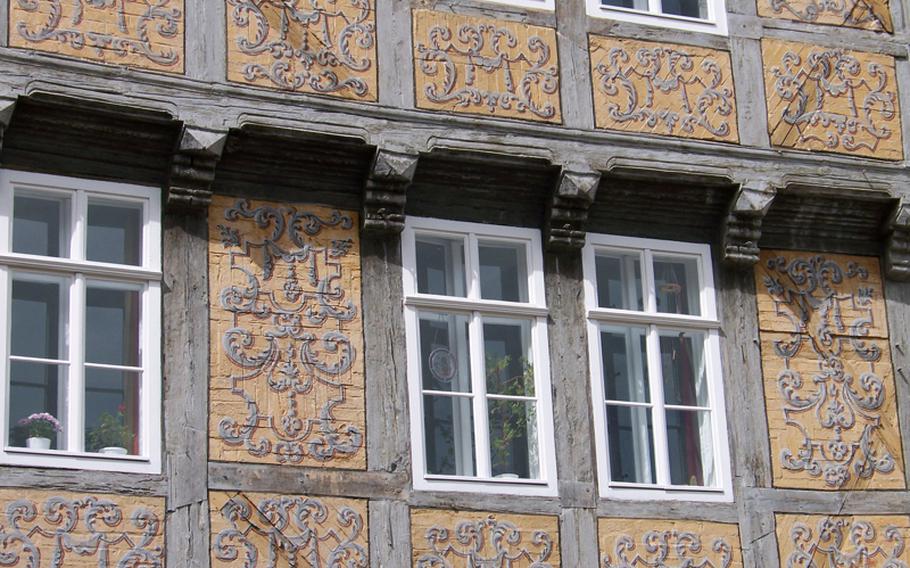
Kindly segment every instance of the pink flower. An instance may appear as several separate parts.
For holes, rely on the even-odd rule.
[[[124,414],[126,411],[126,406],[124,403],[120,403],[122,404],[118,405],[118,411],[120,414]]]

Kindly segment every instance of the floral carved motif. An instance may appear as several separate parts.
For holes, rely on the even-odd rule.
[[[363,469],[366,463],[363,448],[365,425],[363,392],[362,333],[359,247],[356,215],[322,207],[299,207],[218,197],[213,202],[210,217],[210,285],[212,328],[211,445],[212,459],[224,461],[254,461]]]
[[[86,59],[178,73],[183,73],[184,0],[12,0],[10,4],[10,19],[11,23],[10,44],[15,47],[23,47]]]
[[[759,16],[797,21],[805,23],[822,24],[878,31],[893,32],[893,26],[888,0],[758,0],[758,12]]]
[[[733,142],[738,142],[735,101],[729,53],[721,51],[678,45],[593,36],[590,41],[592,72],[595,88],[595,107],[596,123],[599,128]]]
[[[797,149],[843,153],[892,160],[902,159],[901,125],[894,60],[891,56],[773,40],[762,40],[770,137],[773,145]]]
[[[366,500],[265,494],[213,492],[210,497],[212,532],[212,566],[219,568],[276,568],[288,566],[313,566],[365,568],[369,565]]]
[[[282,89],[372,101],[377,99],[376,41],[374,0],[226,0],[228,7],[228,78],[232,81]]]
[[[164,499],[127,497],[112,495],[91,495],[59,494],[33,490],[0,490],[0,566],[56,567],[74,564],[124,568],[137,566],[160,568],[164,567]]]
[[[833,255],[763,252],[756,274],[764,378],[775,486],[836,490],[864,488],[903,488],[902,455],[897,418],[895,393],[879,267],[876,259]]]
[[[519,568],[554,568],[560,566],[558,535],[558,520],[554,517],[523,515],[495,515],[490,513],[447,511],[423,509],[412,511],[411,519],[414,567],[419,568],[450,568],[466,566],[481,566]]]
[[[418,108],[444,110],[559,123],[561,119],[559,96],[559,78],[555,29],[510,22],[476,18],[421,10],[414,12],[415,71]]]
[[[682,521],[608,518],[599,520],[598,526],[601,564],[601,568],[685,568],[689,567],[710,568],[742,568],[741,554],[738,529],[736,525],[691,521]]]
[[[781,565],[790,568],[816,567],[821,568],[863,568],[867,567],[906,568],[910,565],[910,550],[908,540],[910,536],[910,517],[894,515],[858,516],[834,516],[779,514],[775,516]]]

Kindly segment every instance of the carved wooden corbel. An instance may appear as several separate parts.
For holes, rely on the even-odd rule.
[[[586,225],[590,208],[594,203],[601,178],[601,172],[592,170],[564,168],[561,173],[550,204],[546,224],[546,247],[550,250],[577,250],[584,246],[586,238]]]
[[[404,227],[407,190],[413,180],[417,167],[419,156],[416,152],[392,150],[378,147],[365,182],[362,221],[363,231],[375,234],[393,234],[400,233]]]
[[[890,217],[886,227],[887,237],[885,244],[885,273],[888,278],[897,281],[910,281],[910,199],[903,197],[897,204],[894,211]]]
[[[764,218],[770,208],[777,191],[775,186],[768,180],[755,179],[742,182],[732,201],[722,228],[723,259],[728,264],[745,268],[753,267],[759,260],[759,251],[758,243],[761,237],[761,227]]]
[[[0,152],[2,152],[5,131],[8,128],[13,116],[15,110],[17,99],[13,98],[0,98]]]
[[[215,169],[222,155],[228,135],[227,130],[214,130],[186,125],[183,129],[179,144],[173,156],[169,181],[167,189],[167,207],[172,210],[197,210],[205,208],[210,204],[212,194],[211,187],[215,174]]]

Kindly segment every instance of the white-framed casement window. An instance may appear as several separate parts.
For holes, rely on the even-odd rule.
[[[547,342],[547,310],[545,301],[540,236],[537,230],[408,217],[403,237],[403,265],[414,480],[415,489],[513,493],[527,495],[556,495],[556,475]]]
[[[717,501],[732,501],[719,343],[719,332],[709,246],[705,245],[590,234],[583,252],[585,290],[599,482],[603,496],[632,499],[687,499]]]
[[[161,293],[160,242],[160,189],[6,170],[0,170],[0,407],[0,464],[138,472],[160,472],[161,405],[160,332]],[[39,432],[27,420],[35,415],[50,414],[60,423],[60,430]]]
[[[587,15],[641,24],[719,35],[727,35],[726,9],[724,0],[587,0]]]

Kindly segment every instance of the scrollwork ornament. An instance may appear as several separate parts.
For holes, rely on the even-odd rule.
[[[66,46],[68,54],[77,54],[85,50],[93,50],[92,58],[105,59],[111,56],[123,60],[132,54],[162,68],[175,69],[182,66],[180,52],[175,47],[159,40],[178,40],[182,32],[183,20],[182,3],[170,0],[73,0],[65,5],[63,0],[14,0],[16,12],[27,14],[47,14],[43,20],[19,21],[15,27],[19,37],[28,44],[39,44],[50,42]],[[87,15],[90,11],[104,11],[110,15],[95,15],[91,19],[95,21],[109,21],[113,24],[104,28],[94,29],[86,23],[90,20]]]
[[[375,75],[375,34],[373,0],[227,0],[231,8],[230,19],[234,34],[234,47],[241,60],[239,79],[252,83],[263,81],[277,88],[323,94],[337,94],[363,99],[376,99],[371,87],[373,81],[370,75]]]
[[[213,228],[229,258],[230,283],[217,290],[217,307],[232,321],[222,329],[219,355],[230,370],[224,378],[238,409],[246,409],[243,417],[229,412],[217,419],[217,434],[225,446],[243,448],[250,456],[298,464],[308,460],[321,464],[356,455],[363,450],[363,425],[336,419],[338,411],[350,411],[351,374],[361,355],[351,334],[358,333],[359,309],[346,285],[353,244],[350,238],[324,237],[324,231],[332,230],[332,237],[355,229],[352,218],[338,210],[328,210],[325,214],[289,207],[263,204],[255,207],[242,198],[222,210],[224,222]]]
[[[841,489],[858,480],[870,480],[878,474],[890,474],[897,466],[897,459],[881,440],[884,408],[893,387],[882,375],[880,369],[888,366],[880,340],[871,336],[870,331],[881,325],[876,319],[877,291],[865,283],[870,277],[868,269],[852,262],[842,263],[822,255],[805,257],[772,256],[767,258],[762,283],[774,306],[776,318],[790,327],[791,332],[778,334],[771,342],[772,356],[780,361],[784,367],[777,373],[776,384],[785,426],[798,433],[798,446],[783,445],[779,452],[780,465],[785,470],[804,473],[823,482],[828,489]],[[797,361],[813,361],[814,370],[809,371]]]
[[[819,565],[832,566],[880,566],[888,568],[909,568],[905,558],[906,544],[905,531],[893,525],[878,526],[868,520],[856,517],[822,517],[816,523],[796,521],[787,535],[787,549],[789,553],[784,560],[786,568],[800,568]]]
[[[442,526],[435,526],[428,528],[423,536],[431,551],[420,554],[415,563],[415,568],[448,568],[456,565],[475,566],[528,566],[532,568],[555,568],[550,562],[554,549],[554,538],[544,530],[525,531],[509,521],[499,520],[491,515],[484,519],[459,521],[453,530]]]
[[[734,546],[723,537],[712,538],[709,542],[704,542],[701,536],[693,532],[672,530],[650,530],[642,535],[639,542],[631,535],[616,535],[614,548],[603,555],[601,568],[649,568],[653,567],[678,568],[692,567],[707,568],[730,568],[734,559]]]
[[[776,16],[807,23],[813,23],[832,24],[840,26],[891,32],[893,28],[889,11],[888,1],[879,0],[762,0],[759,5],[760,15]]]

